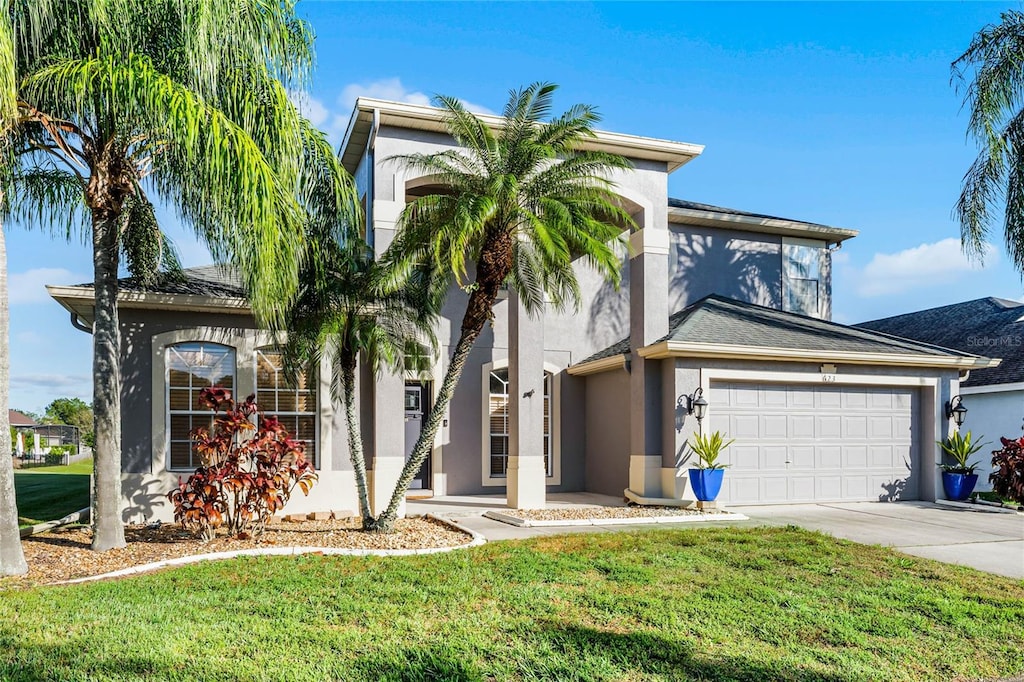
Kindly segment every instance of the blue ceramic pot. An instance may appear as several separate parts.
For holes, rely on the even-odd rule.
[[[979,478],[978,474],[967,474],[946,472],[942,472],[942,479],[943,485],[946,495],[949,500],[960,501],[967,499],[973,491]]]
[[[714,501],[717,497],[721,488],[725,471],[724,469],[690,469],[689,474],[691,485],[695,496],[698,501]]]

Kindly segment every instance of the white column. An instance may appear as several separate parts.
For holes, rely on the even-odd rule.
[[[544,345],[542,313],[538,311],[534,317],[528,315],[515,291],[510,291],[508,300],[509,308],[509,455],[507,471],[507,502],[509,507],[517,509],[537,509],[546,506],[546,470],[543,457]]]

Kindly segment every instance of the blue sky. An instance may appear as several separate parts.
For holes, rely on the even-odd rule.
[[[798,4],[355,3],[305,1],[299,6],[317,33],[318,64],[306,110],[338,141],[355,97],[364,94],[423,103],[433,93],[451,94],[482,108],[499,110],[509,89],[540,79],[560,83],[559,105],[585,102],[599,106],[605,129],[704,144],[705,154],[670,177],[670,196],[857,229],[862,233],[838,251],[833,283],[835,320],[850,323],[988,295],[1021,299],[1022,282],[997,242],[981,267],[960,255],[957,229],[950,214],[975,148],[965,138],[966,115],[950,82],[949,63],[965,49],[973,33],[1010,5],[982,3]],[[91,281],[91,253],[83,243],[63,244],[41,233],[7,227],[11,298],[12,406],[39,411],[53,398],[67,395],[91,398],[91,337],[72,328],[63,309],[47,297],[42,285]],[[208,263],[208,252],[171,220],[165,227],[173,234],[187,266]]]

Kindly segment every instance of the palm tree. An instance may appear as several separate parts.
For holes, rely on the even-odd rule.
[[[433,312],[440,307],[439,290],[430,286],[441,280],[420,270],[400,271],[387,260],[377,261],[372,248],[359,237],[359,210],[354,205],[350,179],[337,158],[332,171],[320,173],[319,182],[311,183],[304,199],[308,216],[307,243],[309,251],[299,277],[299,292],[287,318],[288,335],[284,353],[287,370],[293,377],[301,367],[316,366],[326,354],[334,371],[331,390],[344,403],[349,448],[364,531],[376,526],[370,505],[360,426],[355,401],[355,377],[360,358],[375,375],[385,367],[400,371],[426,361],[430,352],[426,344],[434,345]]]
[[[13,6],[21,94],[20,159],[18,173],[32,181],[22,200],[37,203],[17,210],[62,221],[61,203],[45,201],[48,196],[68,197],[68,187],[78,191],[91,228],[95,292],[94,359],[95,464],[93,549],[101,551],[126,545],[121,515],[120,344],[117,302],[120,249],[128,244],[150,245],[147,258],[153,258],[160,239],[150,194],[163,198],[207,243],[216,259],[236,264],[245,277],[254,308],[262,319],[275,323],[295,288],[301,236],[301,210],[295,197],[302,146],[308,129],[287,98],[288,89],[302,84],[312,60],[311,33],[295,15],[293,0],[34,0]]]
[[[962,243],[966,252],[979,258],[984,256],[990,227],[997,219],[999,210],[1003,208],[1004,237],[1009,254],[1018,269],[1024,269],[1024,112],[1022,94],[1024,87],[1024,14],[1016,10],[1002,12],[1000,24],[987,26],[976,34],[968,48],[952,65],[953,79],[958,91],[964,91],[964,104],[970,113],[967,133],[976,140],[980,148],[978,156],[964,176],[962,191],[954,211],[961,227]]]
[[[620,260],[616,243],[633,220],[618,206],[609,173],[631,167],[624,157],[580,148],[592,136],[599,117],[591,106],[577,105],[549,121],[555,84],[538,83],[511,92],[503,113],[504,121],[496,132],[451,97],[437,97],[435,103],[445,110],[447,131],[465,149],[398,157],[409,168],[435,176],[445,190],[418,198],[405,207],[392,250],[398,261],[422,260],[462,282],[472,262],[475,279],[464,288],[470,293],[459,336],[435,402],[412,453],[399,478],[388,507],[377,521],[381,530],[391,530],[408,486],[428,455],[471,350],[486,323],[491,320],[500,289],[506,285],[515,289],[528,313],[540,312],[547,298],[555,308],[579,304],[580,294],[572,262],[581,257],[617,285],[620,277]]]
[[[9,315],[7,289],[7,264],[4,231],[0,223],[0,436],[0,524],[0,576],[24,574],[28,570],[20,540],[18,519],[9,433],[9,376],[10,364],[9,341]],[[8,132],[16,126],[17,114],[15,52],[8,10],[9,0],[0,0],[0,155],[6,157]],[[0,189],[0,206],[3,206],[4,195]]]

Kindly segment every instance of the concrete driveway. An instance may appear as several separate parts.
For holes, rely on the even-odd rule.
[[[923,502],[882,503],[859,503],[764,506],[735,508],[755,521],[777,525],[791,524],[861,543],[889,546],[908,554],[971,567],[984,571],[1024,580],[1024,516],[956,508]]]

